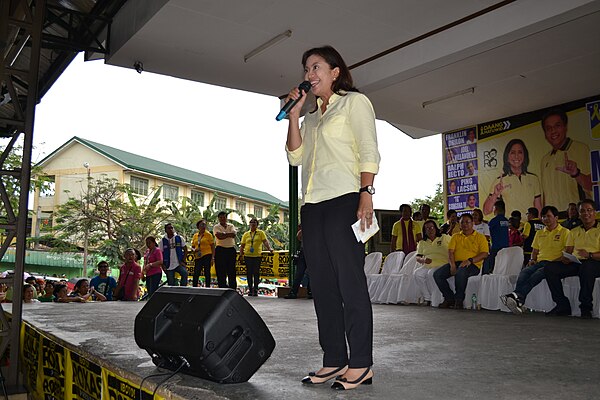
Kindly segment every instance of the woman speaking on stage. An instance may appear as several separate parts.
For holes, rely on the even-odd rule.
[[[307,96],[301,96],[299,88],[291,89],[286,101],[301,99],[290,111],[286,149],[289,163],[294,166],[302,165],[302,201],[301,216],[304,250],[311,282],[318,325],[319,339],[323,352],[323,366],[301,380],[306,384],[321,384],[335,379],[332,388],[339,390],[353,389],[362,384],[371,384],[373,375],[372,367],[373,317],[364,271],[365,246],[357,241],[351,227],[358,219],[363,230],[371,225],[373,214],[374,177],[378,172],[380,159],[377,144],[374,110],[369,100],[355,88],[349,69],[339,53],[331,45],[307,50],[303,55],[304,79],[310,83],[311,91],[317,98],[317,106],[307,113],[300,127],[300,111]]]

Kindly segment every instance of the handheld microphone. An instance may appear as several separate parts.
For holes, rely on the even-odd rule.
[[[307,93],[311,89],[311,85],[309,81],[303,81],[298,87],[300,91],[300,97],[297,99],[292,99],[287,102],[282,108],[278,115],[277,115],[275,120],[280,121],[286,117],[291,109],[295,106],[303,95],[303,91]]]

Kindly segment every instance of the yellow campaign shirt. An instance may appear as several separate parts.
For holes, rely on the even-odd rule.
[[[556,228],[550,232],[546,226],[543,230],[537,231],[532,244],[532,248],[539,251],[537,258],[538,261],[553,261],[562,257],[562,253],[566,247],[569,230],[558,224]]]
[[[448,248],[451,238],[449,235],[442,234],[441,237],[436,237],[432,242],[429,238],[419,241],[417,248],[417,253],[432,260],[431,264],[421,264],[425,268],[436,268],[448,263]]]
[[[258,229],[254,232],[248,231],[243,234],[240,244],[245,246],[244,249],[244,256],[249,257],[260,257],[262,250],[263,242],[267,239],[264,231]]]
[[[566,152],[569,159],[576,162],[582,174],[589,175],[591,170],[590,161],[590,149],[586,144],[570,139],[569,139],[563,149],[550,152],[543,156],[541,164],[541,181],[543,192],[543,201],[544,205],[552,205],[556,207],[560,210],[565,209],[570,202],[577,203],[584,198],[580,196],[579,187],[575,179],[571,177],[567,174],[555,169],[558,167],[564,167]],[[592,197],[589,192],[585,192],[585,197]]]
[[[198,240],[199,232],[195,233],[192,239],[192,246],[195,250],[194,255],[195,253],[195,259],[198,259],[208,254],[212,254],[212,245],[214,242],[214,238],[212,234],[206,229],[200,240],[200,244],[198,244]]]
[[[573,254],[578,257],[577,250],[582,249],[588,252],[595,253],[600,252],[600,227],[598,227],[598,222],[594,226],[586,231],[582,225],[571,230],[567,240],[566,247],[574,247]]]
[[[489,246],[486,237],[476,231],[469,235],[465,235],[462,231],[453,235],[447,248],[454,251],[454,257],[455,261],[464,261],[474,257],[483,252],[489,253]],[[483,259],[475,264],[478,268],[482,268]]]
[[[404,221],[400,220],[395,222],[392,229],[392,236],[397,236],[396,245],[396,249],[402,250],[402,239],[403,241],[402,229],[400,223],[404,222],[406,231],[408,232],[408,227],[409,221]],[[417,234],[421,233],[419,229],[420,229],[419,223],[412,221],[413,228],[412,231],[413,237],[416,244],[416,238]]]
[[[318,109],[314,112],[306,115],[300,129],[302,144],[292,152],[286,147],[289,164],[293,166],[302,165],[302,203],[316,203],[335,198],[348,193],[358,192],[360,185],[360,172],[377,173],[379,169],[380,155],[378,151],[375,123],[375,114],[371,103],[365,95],[355,92],[348,92],[343,95],[334,94],[330,97],[326,112],[321,112],[322,99],[317,99]]]
[[[515,210],[520,211],[524,216],[527,212],[527,209],[534,206],[534,199],[541,196],[541,186],[537,175],[533,174],[523,174],[519,177],[516,175],[512,174],[496,178],[490,189],[490,194],[493,194],[494,189],[501,179],[504,188],[501,195],[502,199],[505,203],[507,214]]]

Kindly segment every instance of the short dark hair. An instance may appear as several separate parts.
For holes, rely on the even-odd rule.
[[[531,208],[528,208],[527,212],[534,216],[536,218],[540,217],[539,216],[539,212],[538,209],[534,207],[529,207]]]
[[[220,217],[224,215],[225,216],[229,215],[228,214],[228,213],[224,211],[220,211],[218,214],[218,217]]]
[[[500,200],[498,200],[494,203],[494,207],[502,214],[505,214],[505,205],[504,201]]]
[[[554,216],[558,216],[559,214],[559,213],[558,209],[554,206],[548,205],[549,206],[544,206],[541,211],[542,216],[546,214],[549,210]]]
[[[589,198],[588,198],[581,200],[578,204],[578,208],[582,206],[583,204],[587,204],[591,205],[594,209],[595,210],[597,210],[597,205],[595,201]]]
[[[446,214],[447,218],[449,218],[453,215],[457,213],[456,210],[448,210]]]
[[[406,207],[408,207],[410,212],[412,212],[412,209],[409,204],[401,204],[399,208],[399,211],[402,212],[402,210]]]
[[[562,121],[564,125],[568,125],[568,117],[566,113],[561,109],[557,108],[553,108],[544,113],[541,119],[541,125],[543,130],[545,131],[544,128],[545,121],[550,117],[553,116],[558,116]]]
[[[511,213],[511,217],[514,217],[520,219],[522,218],[522,215],[520,211],[518,210],[513,210]]]
[[[460,217],[460,219],[466,218],[471,220],[472,222],[473,220],[473,216],[469,213],[463,213]]]
[[[102,261],[100,261],[97,265],[98,270],[101,267],[105,267],[109,268],[109,265],[106,260],[105,262],[104,260]]]
[[[172,223],[168,223],[164,225],[164,227],[165,231],[168,227],[173,227]]]

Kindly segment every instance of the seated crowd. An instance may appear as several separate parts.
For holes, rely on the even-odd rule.
[[[500,250],[513,246],[522,247],[525,260],[514,291],[501,296],[502,302],[515,314],[523,313],[526,296],[538,284],[545,278],[556,306],[545,314],[551,316],[571,316],[571,304],[563,292],[562,279],[571,276],[579,276],[580,288],[579,295],[581,318],[588,319],[592,317],[592,294],[596,277],[600,277],[600,229],[596,220],[596,206],[593,200],[587,199],[577,204],[568,204],[568,218],[559,225],[559,212],[555,206],[546,206],[541,209],[541,219],[537,207],[528,208],[525,221],[521,222],[521,212],[513,211],[508,219],[503,200],[495,201],[493,208],[494,217],[488,222],[483,221],[483,213],[478,209],[462,214],[458,219],[456,211],[450,210],[447,214],[447,220],[439,229],[435,221],[428,219],[429,206],[421,207],[421,216],[428,216],[420,221],[411,220],[411,207],[405,203],[399,208],[403,217],[393,226],[391,250],[408,252],[416,250],[416,261],[419,265],[412,273],[425,304],[430,304],[434,283],[443,295],[444,299],[438,307],[462,309],[468,278],[475,275],[493,273],[496,256]],[[448,278],[454,276],[455,290],[451,289]]]

